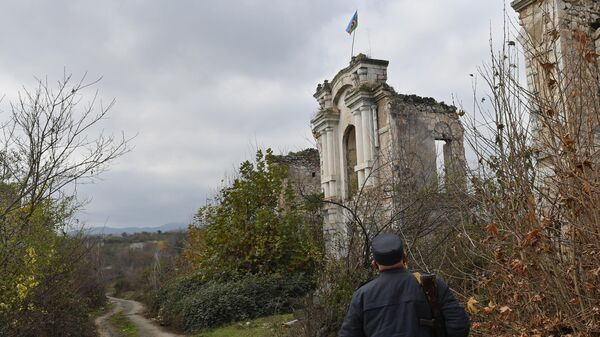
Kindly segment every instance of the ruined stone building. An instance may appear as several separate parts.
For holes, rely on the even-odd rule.
[[[285,155],[275,155],[273,159],[275,163],[286,166],[288,171],[288,175],[296,194],[300,197],[304,197],[320,193],[320,166],[319,155],[316,149],[312,148],[308,148],[303,150],[295,152],[290,152]]]
[[[594,0],[515,0],[510,4],[519,15],[519,23],[522,28],[520,39],[524,49],[528,87],[535,93],[553,99],[556,95],[549,86],[549,81],[556,80],[557,72],[576,77],[586,77],[594,82],[598,82],[598,72],[600,48],[600,1]],[[587,67],[591,63],[593,67]]]
[[[318,102],[319,108],[311,123],[320,156],[321,187],[326,200],[331,201],[325,205],[325,234],[329,236],[345,233],[348,220],[344,205],[357,198],[363,191],[376,189],[381,191],[388,204],[394,204],[393,194],[400,189],[428,189],[437,193],[447,193],[456,188],[465,188],[465,163],[463,143],[463,128],[456,108],[429,98],[400,94],[387,84],[387,71],[388,61],[369,58],[362,54],[352,58],[349,66],[339,71],[333,78],[318,85],[314,96]]]
[[[600,49],[600,1],[594,0],[515,0],[510,4],[519,14],[519,22],[522,28],[520,38],[525,57],[527,80],[532,102],[532,112],[531,117],[534,135],[534,142],[539,152],[537,159],[537,168],[542,178],[541,184],[552,185],[555,168],[562,159],[557,149],[567,143],[573,143],[578,155],[585,160],[599,159],[600,133],[599,61]]]

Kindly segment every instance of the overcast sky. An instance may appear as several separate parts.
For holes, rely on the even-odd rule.
[[[5,96],[0,112],[0,120],[6,116],[8,103],[22,86],[32,86],[36,77],[46,77],[50,80],[60,80],[64,69],[78,78],[87,72],[89,79],[104,77],[97,87],[103,100],[116,99],[116,104],[103,126],[107,131],[136,137],[133,142],[134,150],[114,163],[96,184],[80,187],[81,196],[92,200],[78,218],[92,226],[156,226],[171,222],[189,222],[193,214],[219,186],[221,180],[243,160],[250,158],[258,145],[285,152],[314,146],[309,121],[318,106],[312,96],[318,82],[331,78],[349,62],[351,39],[344,30],[355,9],[359,11],[359,26],[356,33],[355,53],[362,52],[376,58],[389,60],[388,83],[401,93],[428,96],[450,103],[471,105],[471,74],[488,58],[490,27],[500,37],[504,4],[502,0],[283,0],[193,1],[165,0],[41,1],[2,1],[0,12],[0,94]]]

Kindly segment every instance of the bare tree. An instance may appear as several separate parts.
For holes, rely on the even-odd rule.
[[[50,308],[37,308],[32,296],[37,292],[41,302],[47,294],[69,284],[65,277],[78,268],[77,264],[90,248],[82,244],[68,243],[68,239],[62,240],[67,226],[81,203],[76,200],[75,187],[77,183],[90,182],[107,168],[108,164],[129,151],[128,140],[122,134],[118,137],[102,133],[101,124],[114,104],[114,99],[104,105],[96,91],[87,100],[83,94],[100,81],[74,80],[71,75],[66,75],[53,86],[45,80],[38,80],[36,89],[31,90],[24,88],[15,102],[10,102],[10,111],[1,127],[0,142],[0,267],[3,271],[0,280],[0,319],[11,332],[11,325],[27,321],[25,313],[39,314]],[[20,315],[20,320],[14,320],[15,315]]]
[[[487,95],[476,100],[476,110],[480,116],[466,128],[478,163],[471,173],[473,192],[469,197],[474,203],[471,226],[466,224],[464,234],[455,241],[457,254],[453,257],[463,259],[457,270],[472,287],[469,307],[476,322],[474,335],[561,335],[588,336],[600,333],[600,292],[597,285],[600,268],[600,215],[600,177],[598,168],[599,128],[598,63],[591,37],[585,31],[569,31],[553,25],[554,19],[544,21],[548,28],[541,41],[529,35],[518,36],[524,47],[521,51],[513,40],[506,38],[503,50],[493,54],[490,65],[481,70]],[[529,69],[529,86],[522,84],[518,61],[523,57],[527,60]],[[570,36],[571,47],[567,53],[559,48],[559,31]],[[551,18],[553,13],[548,11],[545,18]]]

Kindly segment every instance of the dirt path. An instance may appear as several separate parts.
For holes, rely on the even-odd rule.
[[[117,337],[119,335],[109,323],[108,318],[119,311],[123,311],[123,314],[128,317],[131,322],[138,327],[140,337],[184,337],[183,335],[179,335],[167,332],[153,322],[142,316],[143,309],[143,305],[136,301],[110,297],[108,297],[114,307],[110,312],[96,319],[95,323],[98,328],[98,333],[100,337]]]
[[[119,337],[119,334],[115,330],[113,326],[109,323],[108,319],[119,310],[120,307],[114,306],[111,311],[101,316],[96,318],[94,322],[97,328],[98,336],[101,337]]]

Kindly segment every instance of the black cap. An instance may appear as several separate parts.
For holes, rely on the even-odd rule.
[[[404,255],[403,248],[403,243],[401,239],[397,235],[393,234],[380,234],[372,240],[371,246],[371,250],[373,254],[375,261],[380,265],[386,266],[390,266],[395,264],[401,261]]]

